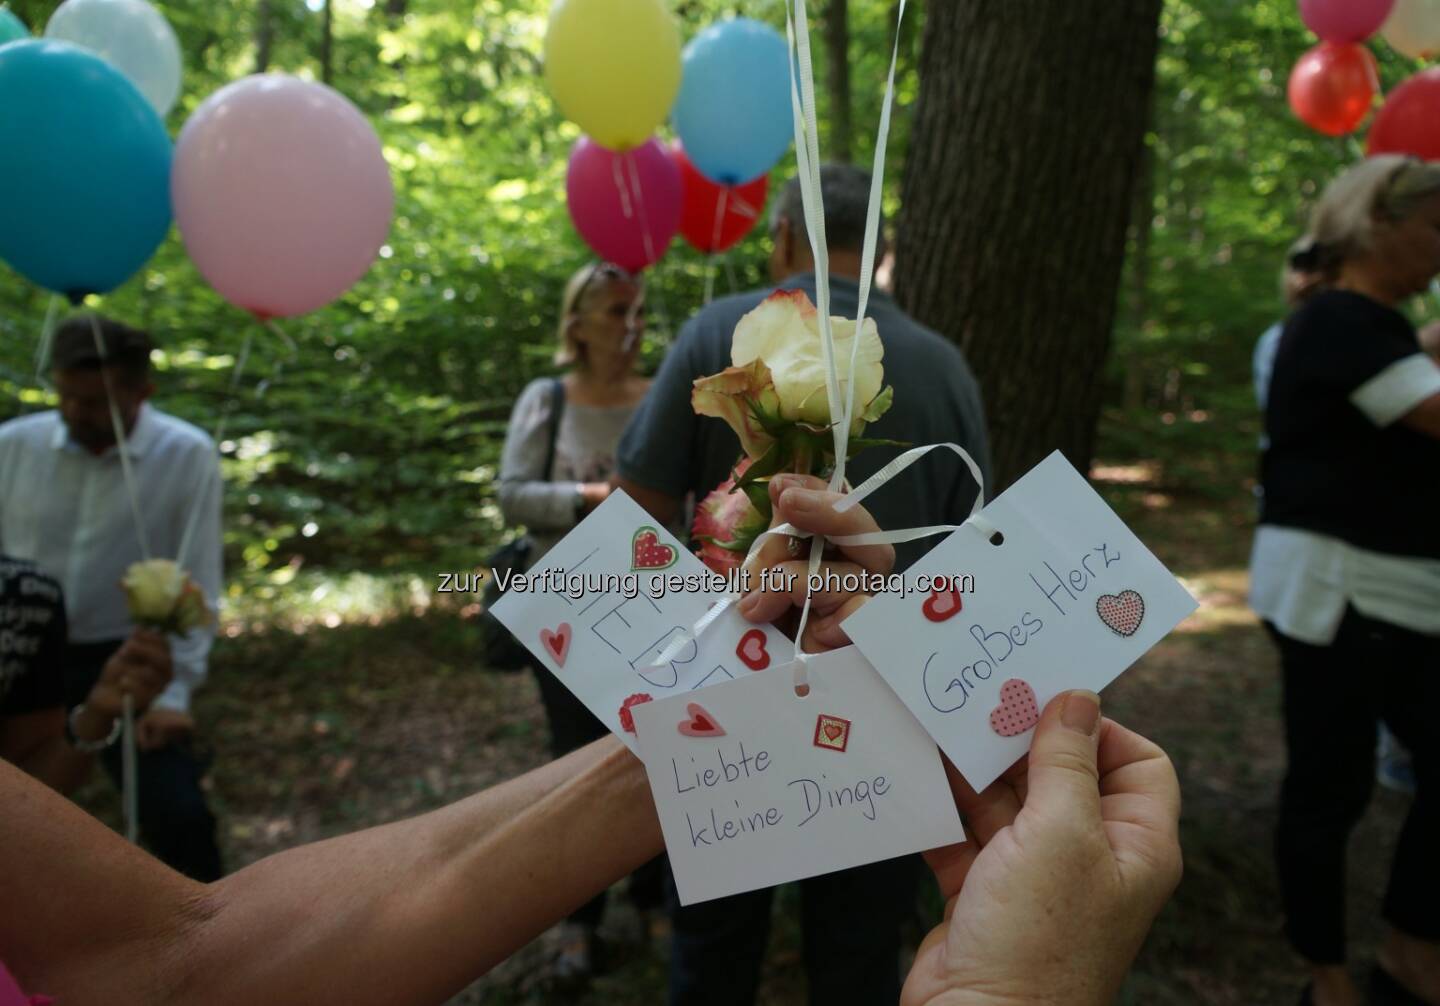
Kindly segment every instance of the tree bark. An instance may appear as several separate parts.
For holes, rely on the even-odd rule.
[[[981,383],[987,406],[997,486],[1002,489],[1057,447],[1084,473],[1092,458],[1136,176],[1155,72],[1160,0],[950,0],[927,4],[920,67],[921,87],[913,122],[897,239],[896,286],[898,301],[914,316],[962,346]]]
[[[827,52],[828,78],[831,102],[831,126],[830,149],[833,160],[842,163],[850,163],[853,158],[853,108],[849,60],[848,0],[829,0],[825,15],[824,33]]]
[[[273,28],[271,4],[272,0],[258,0],[255,39],[256,54],[254,73],[264,73],[269,69],[273,39]]]
[[[333,75],[333,6],[334,0],[324,0],[322,16],[320,63],[321,61],[321,81],[327,86],[331,84]]]
[[[1144,332],[1150,316],[1151,247],[1152,243],[1155,193],[1155,160],[1153,147],[1142,143],[1140,162],[1134,187],[1129,231],[1131,287],[1130,320],[1136,332]],[[1142,405],[1146,376],[1139,359],[1127,360],[1124,368],[1123,405],[1128,410],[1138,408]],[[1154,127],[1153,101],[1147,109],[1146,134]]]

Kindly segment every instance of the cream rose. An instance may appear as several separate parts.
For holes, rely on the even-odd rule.
[[[772,378],[782,418],[826,428],[839,419],[830,415],[820,321],[816,308],[803,291],[778,291],[742,318],[736,327],[732,344],[732,363],[742,367],[758,360],[764,363]],[[832,316],[831,323],[835,360],[842,399],[848,393],[852,349],[855,353],[853,410],[856,426],[863,422],[883,384],[883,349],[874,320],[868,317],[858,333],[859,350],[853,350],[857,335],[855,321]]]
[[[209,621],[210,615],[202,591],[173,560],[155,559],[131,564],[122,581],[131,617],[138,624],[181,634]]]

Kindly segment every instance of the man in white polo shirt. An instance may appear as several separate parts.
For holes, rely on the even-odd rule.
[[[202,431],[151,406],[150,338],[144,333],[105,318],[70,318],[56,330],[51,361],[60,409],[16,418],[0,426],[0,551],[29,560],[62,584],[70,636],[65,656],[66,701],[71,707],[83,701],[107,661],[133,631],[120,581],[131,564],[144,558],[179,558],[213,608],[221,591],[221,479],[214,442]],[[200,786],[202,770],[190,748],[194,725],[189,713],[191,691],[205,679],[213,629],[197,628],[184,637],[172,637],[173,681],[137,722],[139,810],[142,837],[159,858],[196,880],[214,880],[222,873],[213,819]],[[114,433],[109,394],[113,395],[123,428],[136,498],[131,499]],[[119,746],[108,749],[100,758],[113,779],[119,780]],[[103,371],[94,330],[96,324],[106,349]]]

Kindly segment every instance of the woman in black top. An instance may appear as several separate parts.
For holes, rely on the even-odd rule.
[[[1311,220],[1312,262],[1332,283],[1290,316],[1279,345],[1266,413],[1267,448],[1263,460],[1264,507],[1252,559],[1252,602],[1280,649],[1289,765],[1281,793],[1277,855],[1287,934],[1313,971],[1302,1001],[1320,1006],[1359,1006],[1360,994],[1345,968],[1345,848],[1350,832],[1367,805],[1373,785],[1376,723],[1382,719],[1414,753],[1418,789],[1396,851],[1384,912],[1389,927],[1372,980],[1374,1001],[1440,1005],[1440,738],[1428,723],[1440,709],[1440,367],[1420,350],[1413,325],[1395,308],[1440,274],[1440,165],[1393,156],[1371,158],[1343,174],[1326,191]]]

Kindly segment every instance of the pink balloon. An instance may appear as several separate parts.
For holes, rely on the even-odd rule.
[[[662,257],[679,228],[682,186],[680,172],[653,137],[640,147],[618,154],[583,136],[572,150],[567,176],[567,201],[572,220],[580,235],[600,257],[634,273],[652,264]]]
[[[1300,0],[1300,13],[1307,26],[1323,40],[1343,43],[1363,41],[1377,32],[1391,12],[1396,0]]]
[[[324,306],[348,290],[368,270],[389,231],[394,205],[394,190],[378,137],[364,116],[345,97],[325,86],[276,73],[245,77],[210,96],[188,120],[176,144],[171,180],[175,217],[189,254],[202,274],[227,301],[262,318],[297,316]]]

